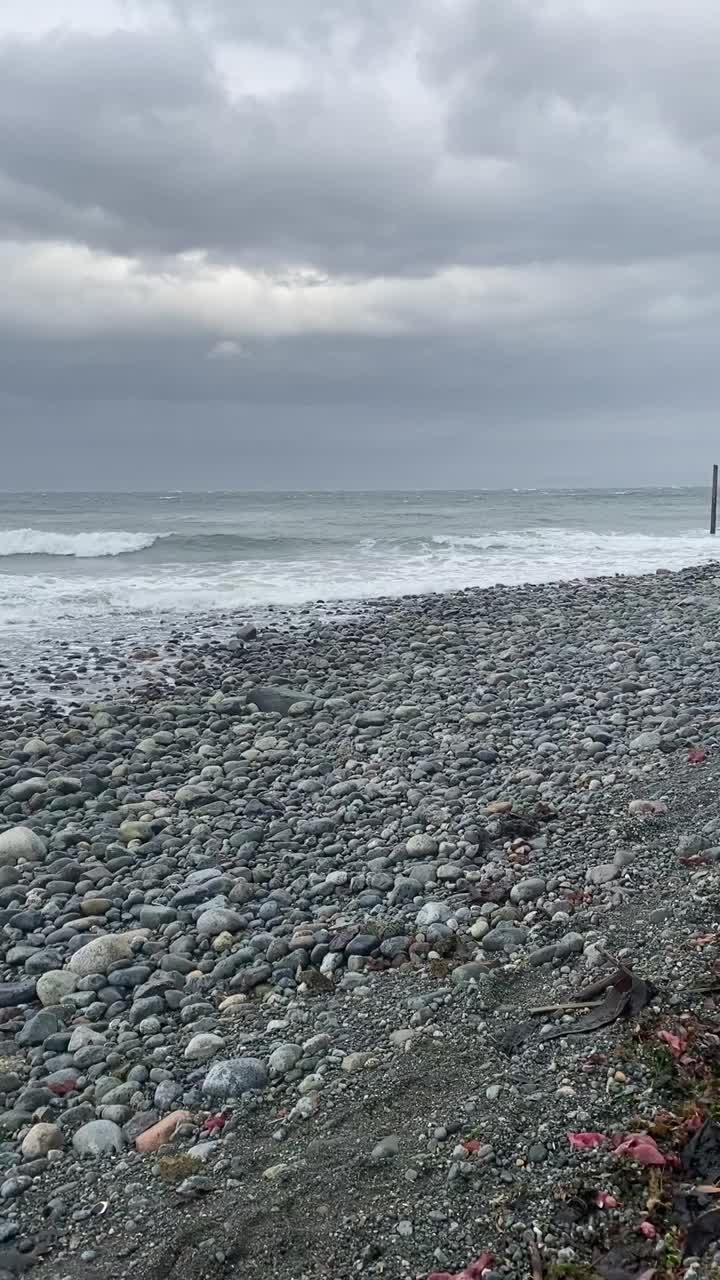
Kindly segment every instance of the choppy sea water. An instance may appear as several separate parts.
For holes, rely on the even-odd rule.
[[[128,626],[152,628],[161,620],[236,609],[244,618],[268,607],[295,608],[312,601],[343,602],[490,585],[548,581],[618,573],[640,574],[660,567],[679,568],[715,559],[718,543],[707,534],[708,494],[702,489],[511,491],[507,492],[313,493],[0,494],[0,632],[46,638],[59,630],[82,639]]]

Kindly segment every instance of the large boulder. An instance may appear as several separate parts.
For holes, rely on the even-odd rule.
[[[93,939],[77,950],[71,957],[69,968],[77,977],[87,977],[94,974],[106,974],[120,962],[130,959],[132,955],[132,941],[136,935],[132,933],[107,934]]]
[[[29,828],[22,826],[17,826],[0,834],[0,865],[15,865],[19,860],[32,861],[39,861],[45,857],[46,847],[44,840]]]

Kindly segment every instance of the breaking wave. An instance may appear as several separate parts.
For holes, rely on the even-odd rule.
[[[107,556],[117,556],[143,550],[153,545],[158,539],[156,535],[144,532],[106,531],[101,530],[79,533],[62,533],[25,528],[0,530],[0,557],[38,555],[83,558],[99,558]]]

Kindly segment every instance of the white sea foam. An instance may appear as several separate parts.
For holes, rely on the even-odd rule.
[[[58,556],[81,558],[98,558],[136,552],[150,547],[157,539],[155,535],[143,532],[109,531],[98,530],[79,533],[65,533],[28,528],[0,529],[0,557],[35,555]]]
[[[662,568],[676,569],[717,559],[719,544],[700,530],[676,534],[604,533],[538,527],[526,530],[500,530],[474,535],[436,535],[424,543],[406,543],[367,539],[336,554],[313,558],[245,559],[235,561],[146,565],[132,559],[118,562],[123,571],[86,567],[81,573],[45,572],[32,574],[0,572],[0,623],[41,625],[142,613],[149,617],[236,609],[246,611],[270,605],[293,607],[317,600],[347,601],[506,584],[536,583],[616,574],[640,574]],[[53,554],[96,555],[94,539],[107,556],[149,545],[149,535],[96,533],[66,537],[76,548]]]

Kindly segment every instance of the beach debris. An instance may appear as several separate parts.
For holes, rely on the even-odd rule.
[[[707,1184],[715,1185],[720,1179],[720,1127],[713,1118],[708,1118],[696,1132],[692,1134],[681,1154],[682,1167],[688,1178]]]
[[[605,998],[572,1025],[555,1028],[543,1036],[544,1041],[568,1035],[586,1034],[612,1024],[621,1017],[635,1016],[652,1001],[657,992],[653,984],[638,977],[623,965],[603,984],[597,983],[578,993],[573,1002],[579,1005],[586,1004],[605,990]]]
[[[704,748],[700,747],[690,749],[688,753],[688,762],[692,764],[698,764],[704,762],[707,754]]]
[[[478,1259],[471,1263],[459,1273],[439,1272],[433,1272],[428,1275],[427,1280],[482,1280],[483,1273],[493,1265],[493,1256],[488,1252],[483,1252]]]
[[[720,1240],[720,1210],[710,1209],[695,1218],[691,1224],[686,1237],[684,1252],[684,1256],[701,1257],[711,1245]]]
[[[613,973],[587,986],[563,1003],[540,1006],[530,1009],[531,1018],[510,1026],[499,1040],[498,1048],[510,1056],[539,1030],[532,1018],[557,1012],[586,1012],[575,1022],[545,1030],[540,1037],[543,1042],[571,1035],[586,1034],[610,1025],[620,1018],[635,1016],[653,1000],[658,991],[653,984],[638,977],[627,966],[619,965]]]
[[[606,1255],[593,1261],[593,1266],[596,1274],[606,1280],[653,1280],[657,1273],[657,1267],[653,1264],[649,1255],[650,1244],[637,1242],[637,1244],[623,1244],[614,1246]]]
[[[530,1258],[532,1280],[543,1280],[544,1272],[542,1258],[538,1247],[533,1240],[528,1242],[528,1250]]]
[[[537,1033],[538,1025],[535,1019],[531,1018],[519,1023],[512,1024],[503,1035],[497,1044],[500,1051],[510,1056],[519,1049],[533,1036]]]
[[[638,798],[630,801],[628,805],[628,813],[632,816],[648,817],[649,816],[659,816],[667,813],[667,805],[662,801],[658,801]]]
[[[505,808],[500,809],[487,805],[487,812],[497,814],[497,834],[499,838],[506,842],[516,841],[521,844],[537,836],[541,827],[554,819],[557,815],[555,810],[547,804],[539,803],[531,812],[525,813],[516,812]]]

